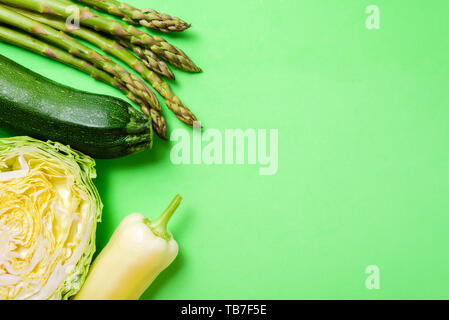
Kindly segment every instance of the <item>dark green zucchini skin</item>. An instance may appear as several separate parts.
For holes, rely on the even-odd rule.
[[[150,120],[146,115],[136,110],[128,103],[120,99],[109,96],[89,93],[71,88],[55,82],[28,69],[1,55],[0,56],[0,124],[6,125],[19,131],[36,138],[61,142],[95,158],[114,158],[137,152],[152,147],[153,133]]]

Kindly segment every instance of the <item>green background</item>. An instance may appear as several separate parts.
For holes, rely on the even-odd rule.
[[[173,165],[170,161],[171,143],[157,140],[152,151],[116,160],[98,160],[96,183],[104,201],[103,221],[98,228],[98,247],[102,248],[123,216],[136,211],[155,218],[177,192],[185,199],[169,227],[180,245],[180,255],[143,296],[147,299],[308,299],[449,298],[448,246],[449,236],[449,53],[448,1],[348,0],[319,1],[209,0],[155,0],[150,3],[153,8],[180,16],[194,24],[185,34],[167,35],[167,39],[184,49],[206,71],[198,76],[176,71],[177,80],[172,88],[196,114],[206,128],[279,129],[279,170],[275,176],[259,176],[257,165]],[[70,68],[5,44],[0,44],[0,52],[20,63],[55,80],[80,89],[122,97],[119,92]],[[365,28],[366,7],[372,4],[380,7],[380,31]],[[365,268],[369,265],[379,265],[381,290],[367,290]],[[171,130],[184,127],[169,112],[165,112]],[[135,6],[148,7],[147,0],[129,0]]]

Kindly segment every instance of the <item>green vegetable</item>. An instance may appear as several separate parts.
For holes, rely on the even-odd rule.
[[[136,24],[140,24],[148,28],[164,32],[183,31],[189,28],[191,25],[178,18],[150,9],[138,9],[128,4],[113,0],[75,0],[75,1],[94,8],[100,11],[106,12],[119,17],[122,17],[124,21]]]
[[[114,38],[123,46],[127,48],[140,58],[141,58],[143,63],[150,69],[154,71],[168,79],[175,80],[175,76],[166,63],[159,59],[159,58],[153,51],[146,49],[140,47],[136,45],[134,45],[127,41],[118,37]]]
[[[91,63],[97,67],[109,73],[118,79],[136,96],[142,100],[149,103],[154,108],[160,110],[159,103],[153,91],[146,86],[144,82],[107,57],[96,52],[75,39],[49,26],[38,22],[18,13],[3,5],[0,5],[0,22],[13,26],[38,37],[46,41],[62,48],[73,55],[83,59]]]
[[[166,139],[167,127],[165,119],[159,111],[153,109],[146,103],[136,96],[123,85],[120,81],[115,78],[80,59],[75,57],[68,53],[34,38],[29,35],[0,25],[0,40],[26,49],[52,59],[71,66],[84,72],[96,79],[104,82],[122,91],[129,99],[137,104],[144,113],[151,116],[153,128],[161,138]]]
[[[150,63],[154,63],[153,60],[156,60],[159,65],[162,62],[155,53],[155,52],[150,49],[135,43],[130,42],[129,40],[118,37],[116,37],[120,42],[124,46],[130,49],[138,56],[146,61]],[[195,73],[201,72],[201,69],[188,63],[185,63],[181,58],[181,60],[174,58],[172,60],[164,59],[169,62],[176,67],[184,71]],[[165,67],[167,65],[164,63]]]
[[[75,28],[63,20],[53,16],[41,14],[22,9],[8,7],[15,11],[34,20],[50,26],[55,29],[66,32],[93,44],[100,48],[101,50],[114,56],[124,62],[137,72],[143,75],[149,71],[145,65],[136,57],[130,52],[115,41],[108,38],[90,29],[80,26],[79,28]],[[162,71],[158,63],[157,68],[158,71],[154,70],[156,72],[162,72]],[[161,63],[166,64],[161,61]]]
[[[95,235],[97,222],[101,216],[102,204],[97,191],[91,179],[96,177],[94,160],[62,144],[51,142],[47,143],[27,137],[0,139],[0,209],[1,213],[0,224],[0,300],[11,299],[67,299],[77,293],[85,280],[95,249]]]
[[[94,262],[83,287],[75,297],[76,300],[137,300],[161,272],[173,262],[178,253],[178,245],[171,234],[167,229],[168,222],[181,202],[181,198],[178,194],[157,220],[151,221],[139,212],[126,216],[115,231],[107,245],[100,253]]]
[[[161,38],[157,36],[152,36],[135,28],[134,26],[128,25],[110,18],[96,14],[86,7],[78,6],[67,0],[2,0],[3,3],[37,12],[58,15],[65,18],[72,16],[74,8],[78,8],[81,17],[80,22],[83,25],[98,31],[125,39],[134,44],[150,49],[163,59],[169,62],[176,67],[184,70],[187,65],[192,70],[201,71],[183,51]]]
[[[148,117],[134,109],[129,103],[113,97],[88,93],[73,89],[54,82],[33,72],[26,68],[0,55],[0,111],[0,122],[8,125],[32,136],[58,141],[69,145],[85,153],[98,158],[114,158],[151,148],[153,139],[153,132]]]
[[[160,79],[155,73],[150,70],[136,57],[126,49],[121,46],[115,41],[105,37],[89,29],[82,27],[78,29],[74,29],[61,20],[20,9],[15,9],[17,13],[19,13],[29,18],[42,23],[56,29],[57,30],[69,32],[99,47],[104,51],[113,55],[127,64],[136,71],[159,92],[162,96],[166,98],[166,104],[175,114],[180,120],[190,125],[196,120],[195,115],[176,98],[167,84]],[[151,104],[154,109],[161,111],[159,104],[155,105]]]

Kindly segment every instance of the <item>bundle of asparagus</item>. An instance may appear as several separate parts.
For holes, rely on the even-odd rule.
[[[202,72],[183,51],[158,36],[141,31],[133,26],[93,12],[87,7],[80,6],[68,0],[0,0],[0,40],[43,55],[71,66],[89,74],[93,77],[119,89],[145,113],[150,116],[155,130],[161,138],[166,139],[167,127],[159,102],[155,94],[145,83],[149,83],[164,99],[167,107],[183,122],[191,126],[197,120],[195,116],[172,91],[166,82],[162,80],[159,76],[171,79],[175,78],[166,62],[182,70],[190,72]],[[115,0],[75,0],[75,1],[122,18],[129,23],[142,25],[148,28],[165,32],[180,31],[187,29],[190,25],[177,18],[148,9],[139,9]],[[105,52],[119,59],[138,73],[145,82],[135,75],[126,70],[107,56],[86,46],[75,38],[89,42]],[[75,24],[70,22],[75,11],[74,18],[79,17]]]

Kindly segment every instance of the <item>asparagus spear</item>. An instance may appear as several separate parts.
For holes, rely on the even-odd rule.
[[[169,43],[160,37],[156,36],[152,36],[137,29],[133,26],[125,24],[114,19],[93,13],[89,8],[79,6],[67,0],[1,0],[3,3],[30,10],[42,13],[46,13],[60,16],[66,18],[71,17],[74,9],[79,9],[80,23],[97,31],[120,37],[127,40],[131,43],[150,49],[163,59],[167,61],[179,69],[191,72],[201,72],[201,69],[194,64],[191,60],[183,51]]]
[[[153,128],[156,132],[159,137],[165,140],[167,140],[167,124],[165,119],[161,113],[160,112],[160,111],[154,109],[150,109],[149,112],[149,116],[151,117],[152,121]]]
[[[161,61],[155,53],[150,50],[142,48],[139,46],[132,44],[125,40],[118,37],[115,39],[123,46],[133,51],[138,57],[142,59],[142,61],[148,68],[165,77],[172,80],[175,80],[175,76],[168,66],[167,66],[165,62]]]
[[[10,9],[0,4],[0,22],[21,29],[42,39],[64,49],[73,55],[90,62],[97,67],[109,73],[121,81],[131,92],[153,108],[160,110],[160,106],[156,96],[138,77],[130,73],[107,57],[102,55],[86,46],[77,40],[71,37],[66,34],[51,27],[33,20]]]
[[[148,28],[164,32],[183,31],[189,28],[191,25],[178,18],[150,9],[138,9],[126,3],[114,0],[75,0],[76,2],[81,3],[94,8],[99,11],[106,12],[119,17],[122,17],[124,21],[136,24],[140,24]]]
[[[88,74],[92,77],[108,84],[118,89],[124,93],[127,98],[139,105],[142,111],[151,117],[153,127],[158,135],[165,140],[167,128],[165,118],[156,110],[148,108],[148,105],[143,102],[130,91],[118,80],[107,73],[97,68],[91,64],[68,53],[58,48],[43,42],[27,34],[14,30],[8,28],[4,26],[0,25],[0,40],[36,53],[68,65]]]
[[[196,118],[190,110],[182,104],[180,100],[173,94],[168,85],[159,78],[155,73],[148,69],[145,65],[141,63],[139,59],[129,52],[115,41],[100,35],[88,29],[81,27],[78,29],[72,27],[61,20],[41,15],[21,9],[12,8],[21,14],[36,21],[43,23],[56,29],[62,31],[67,31],[99,47],[104,51],[110,53],[126,63],[136,71],[140,73],[143,78],[149,82],[166,100],[167,105],[175,114],[180,120],[190,125],[192,125]],[[155,109],[160,111],[160,107]]]

